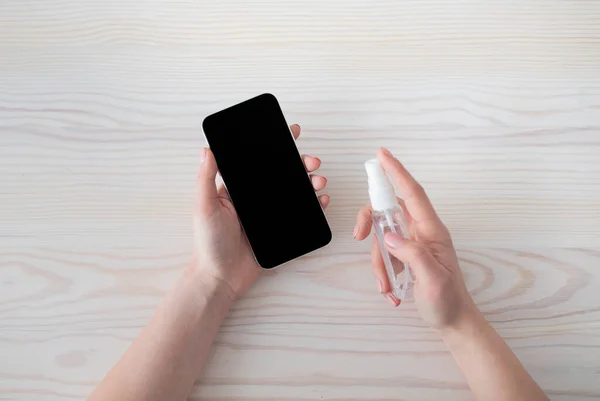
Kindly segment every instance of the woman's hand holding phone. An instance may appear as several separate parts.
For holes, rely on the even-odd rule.
[[[217,166],[212,152],[207,148],[203,148],[201,154],[201,163],[196,182],[196,197],[194,211],[194,255],[190,268],[195,272],[209,285],[221,287],[232,300],[238,298],[250,287],[260,274],[261,269],[255,260],[252,251],[242,230],[235,210],[226,189],[222,184],[217,188],[216,184]],[[302,156],[307,172],[314,173],[320,166],[321,162],[319,158],[307,155]],[[311,174],[311,181],[316,192],[325,188],[327,181],[325,177]],[[300,125],[294,124],[290,128],[295,139],[300,136],[301,130]],[[330,201],[328,195],[320,195],[319,200],[324,209]],[[269,176],[262,178],[269,180]]]

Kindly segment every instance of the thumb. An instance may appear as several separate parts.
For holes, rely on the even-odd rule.
[[[210,215],[216,211],[219,205],[217,198],[217,192],[215,179],[218,169],[213,154],[209,148],[204,147],[201,151],[201,163],[200,168],[197,174],[196,183],[196,199],[195,204],[197,211],[202,215]]]
[[[424,278],[429,275],[433,268],[438,262],[424,245],[416,241],[406,239],[395,233],[387,233],[384,238],[386,246],[389,252],[401,261],[409,265],[417,279]]]

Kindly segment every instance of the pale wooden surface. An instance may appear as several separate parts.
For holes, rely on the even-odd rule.
[[[267,90],[278,95],[289,120],[304,126],[300,149],[322,157],[332,199],[328,214],[336,236],[330,247],[265,277],[236,308],[224,326],[213,357],[194,390],[194,399],[242,400],[467,400],[471,398],[464,381],[444,347],[419,319],[412,304],[393,311],[376,292],[371,277],[366,244],[352,243],[353,214],[367,200],[362,164],[382,144],[396,152],[426,187],[453,235],[474,298],[542,386],[556,400],[600,399],[600,4],[593,1],[292,1],[148,1],[2,0],[0,6],[0,400],[47,400],[82,399],[129,345],[189,257],[192,184],[202,144],[201,121],[210,112]]]

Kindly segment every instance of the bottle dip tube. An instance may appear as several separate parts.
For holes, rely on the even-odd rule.
[[[372,209],[373,226],[387,274],[392,293],[398,300],[405,300],[412,296],[412,277],[408,265],[396,258],[388,252],[384,242],[384,235],[390,232],[399,234],[404,238],[408,237],[405,221],[405,213],[396,196],[394,189],[385,173],[376,158],[366,161],[365,166],[368,178],[369,193]]]

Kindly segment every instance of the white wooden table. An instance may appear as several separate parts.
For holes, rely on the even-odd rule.
[[[369,267],[368,245],[352,242],[354,213],[367,199],[362,163],[384,144],[398,155],[428,190],[438,210],[452,232],[470,288],[476,301],[548,394],[555,400],[590,400],[600,398],[600,3],[593,1],[315,1],[3,0],[0,4],[0,400],[81,400],[111,367],[141,329],[189,257],[191,243],[190,215],[194,177],[203,140],[200,129],[204,115],[264,91],[277,94],[289,120],[302,125],[301,151],[320,155],[332,200],[328,213],[335,237],[330,247],[265,276],[235,308],[222,330],[211,361],[198,380],[193,400],[471,400],[465,381],[437,337],[421,322],[412,304],[393,311],[376,291]]]

